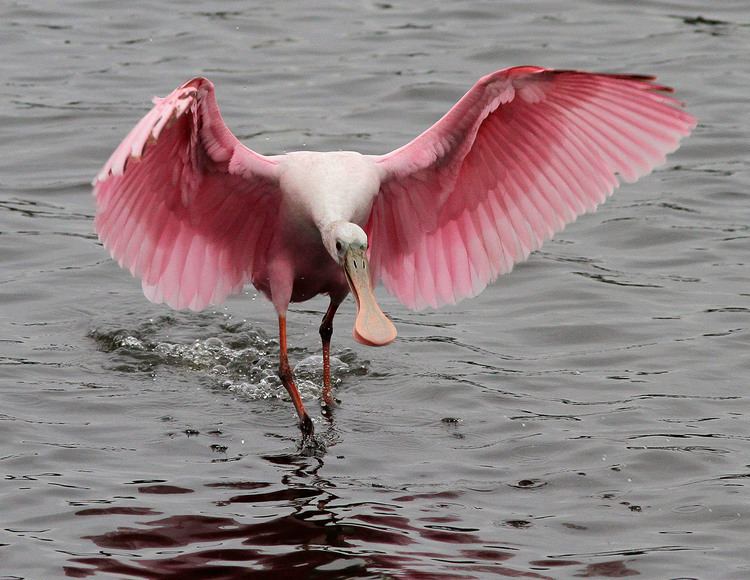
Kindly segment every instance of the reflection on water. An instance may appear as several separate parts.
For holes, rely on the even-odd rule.
[[[138,578],[168,579],[231,578],[268,578],[281,573],[296,578],[376,578],[396,574],[400,577],[449,578],[480,578],[484,575],[542,578],[550,576],[514,569],[510,561],[514,556],[514,550],[501,544],[496,538],[482,538],[476,533],[481,530],[461,526],[461,520],[438,509],[420,509],[420,517],[413,519],[401,514],[404,504],[459,499],[461,492],[442,492],[396,496],[386,502],[349,504],[336,494],[336,485],[320,477],[323,458],[283,454],[263,458],[279,468],[281,483],[245,481],[210,483],[205,486],[228,494],[214,501],[216,506],[231,507],[233,512],[264,513],[262,517],[233,517],[192,514],[165,516],[148,507],[130,507],[90,508],[77,511],[77,516],[110,518],[114,515],[145,516],[136,524],[87,538],[107,555],[92,557],[73,557],[65,568],[67,577],[85,578],[104,572]],[[159,485],[138,488],[140,493],[191,493],[189,489]],[[540,570],[577,563],[572,560],[533,564]],[[601,565],[600,576],[609,565],[614,572],[625,569],[624,563]],[[446,556],[443,545],[451,546],[454,557]],[[248,519],[261,520],[247,524]]]
[[[230,579],[279,577],[332,579],[359,578],[481,578],[496,577],[556,578],[561,576],[614,578],[639,575],[637,557],[650,553],[686,551],[681,545],[664,545],[608,551],[563,554],[522,562],[515,538],[502,529],[531,530],[535,524],[527,520],[506,520],[492,532],[467,525],[454,509],[464,501],[464,491],[401,493],[396,490],[373,490],[381,501],[352,502],[340,495],[337,484],[319,475],[326,455],[307,456],[294,453],[263,456],[263,460],[278,472],[279,482],[237,480],[208,483],[217,516],[204,507],[200,512],[169,515],[146,505],[78,509],[75,517],[100,518],[107,524],[127,515],[133,523],[82,538],[98,547],[98,555],[72,555],[64,567],[66,577],[85,578],[107,573],[129,578],[194,580],[212,578]],[[136,482],[139,496],[129,499],[148,504],[148,496],[193,494],[197,490],[157,483]],[[533,489],[545,483],[523,479],[512,487]],[[586,526],[565,524],[571,531],[586,530]],[[629,505],[630,511],[641,512],[641,506]],[[603,494],[603,500],[615,498],[615,493]]]

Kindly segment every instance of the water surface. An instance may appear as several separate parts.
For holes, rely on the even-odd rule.
[[[383,578],[596,577],[747,578],[750,574],[748,345],[750,218],[747,105],[750,16],[745,2],[402,2],[123,2],[12,0],[0,7],[0,269],[0,578],[207,578]],[[583,217],[478,298],[435,312],[411,313],[382,292],[382,303],[400,329],[399,343],[384,349],[368,349],[351,341],[354,305],[348,300],[337,319],[334,346],[337,395],[342,403],[331,426],[320,417],[316,403],[320,381],[317,326],[327,304],[322,298],[295,307],[288,318],[293,355],[324,449],[301,454],[293,410],[273,372],[278,351],[273,308],[250,289],[221,308],[200,314],[177,313],[145,301],[139,284],[110,260],[92,232],[91,178],[150,102],[197,73],[213,79],[229,127],[250,146],[266,154],[298,149],[353,149],[380,154],[401,145],[435,121],[479,76],[514,63],[657,75],[678,92],[701,121],[693,136],[654,174],[621,190],[595,214]]]

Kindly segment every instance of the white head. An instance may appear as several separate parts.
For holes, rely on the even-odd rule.
[[[397,332],[392,322],[387,318],[378,305],[373,291],[368,259],[366,255],[368,242],[365,232],[356,224],[344,221],[337,221],[323,228],[321,232],[323,242],[330,255],[342,267],[351,291],[357,304],[357,314],[353,335],[357,341],[372,346],[380,346],[388,344],[396,338]]]
[[[321,233],[323,242],[325,247],[334,260],[342,265],[346,254],[350,249],[355,250],[366,251],[368,244],[367,236],[363,229],[354,223],[342,221],[336,221],[324,228]]]

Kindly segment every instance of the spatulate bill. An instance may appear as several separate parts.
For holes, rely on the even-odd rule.
[[[396,328],[387,316],[383,313],[376,300],[372,287],[368,262],[363,249],[351,249],[346,252],[343,266],[352,292],[357,304],[357,314],[353,331],[353,336],[358,342],[370,346],[384,346],[394,341],[397,335]]]

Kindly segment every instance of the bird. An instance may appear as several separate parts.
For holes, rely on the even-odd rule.
[[[330,301],[319,328],[323,358],[321,404],[326,411],[334,407],[330,374],[330,348],[334,316],[349,292],[357,303],[353,339],[368,346],[384,346],[396,340],[397,329],[378,304],[373,289],[379,282],[408,309],[438,308],[474,296],[582,214],[595,210],[622,181],[633,182],[663,163],[698,122],[655,76],[587,72],[517,65],[483,76],[441,119],[405,145],[380,156],[349,151],[299,151],[265,156],[243,145],[222,120],[212,82],[202,76],[191,79],[163,98],[153,98],[153,106],[116,148],[92,183],[96,206],[95,229],[101,242],[118,264],[140,279],[148,300],[195,312],[217,304],[249,283],[269,299],[277,312],[279,340],[279,377],[296,410],[303,439],[313,437],[314,426],[297,389],[288,356],[286,318],[289,305],[324,293]]]

